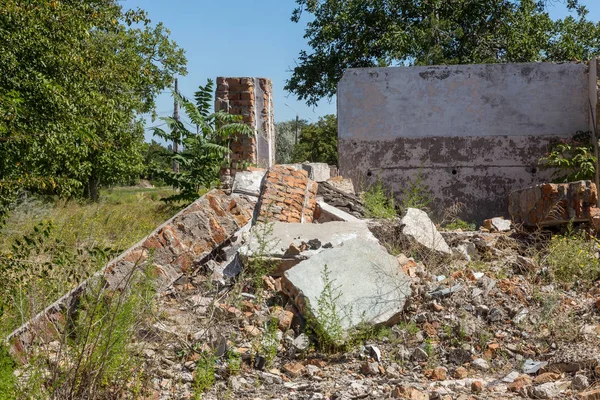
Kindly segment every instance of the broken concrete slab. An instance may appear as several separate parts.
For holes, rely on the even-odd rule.
[[[349,178],[345,178],[341,176],[337,176],[331,178],[327,180],[327,184],[340,191],[347,194],[355,195],[356,193],[352,180]]]
[[[331,173],[329,165],[326,163],[306,163],[302,165],[302,169],[306,170],[310,179],[317,182],[322,182],[326,181],[331,178]]]
[[[452,255],[452,251],[427,214],[427,213],[421,210],[413,208],[408,208],[401,222],[403,224],[402,233],[428,249],[447,255]]]
[[[506,220],[502,217],[496,217],[489,219],[483,221],[483,227],[491,232],[507,232],[511,230],[512,221]]]
[[[329,282],[334,293],[332,298],[339,313],[341,328],[346,332],[362,323],[379,324],[388,324],[395,323],[402,312],[406,300],[411,293],[410,280],[401,270],[395,257],[391,255],[381,246],[360,238],[354,238],[343,242],[340,246],[316,254],[285,272],[282,281],[283,290],[292,298],[302,314],[312,313],[319,319],[319,300],[323,300],[326,284]],[[328,273],[326,277],[325,272],[326,265]]]
[[[321,200],[317,199],[317,208],[315,212],[316,222],[319,223],[324,223],[336,221],[351,222],[364,222],[364,221],[333,206],[332,206]]]
[[[261,187],[264,177],[266,173],[266,170],[256,170],[252,171],[241,171],[236,173],[233,182],[232,189],[233,193],[237,193],[249,195],[257,197],[260,195]]]
[[[337,188],[331,184],[331,181],[319,183],[318,191],[318,195],[322,197],[324,201],[328,204],[344,211],[358,218],[363,218],[365,214],[364,204],[360,197],[357,196],[352,193],[348,193]]]
[[[306,259],[327,249],[327,247],[334,248],[339,247],[350,240],[357,239],[372,246],[379,244],[378,240],[371,232],[365,222],[331,222],[320,224],[310,224],[275,222],[273,223],[255,225],[246,236],[245,245],[239,250],[244,256],[252,257],[262,251],[262,256],[283,259],[288,258],[300,260]],[[300,249],[302,248],[302,243],[308,243],[315,239],[322,243],[320,247],[315,249],[307,248],[293,255],[289,250],[292,245]]]

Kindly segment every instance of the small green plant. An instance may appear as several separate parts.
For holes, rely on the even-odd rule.
[[[334,352],[343,348],[346,338],[342,325],[342,312],[337,303],[342,294],[338,287],[334,286],[334,280],[331,279],[329,269],[326,264],[321,274],[321,278],[323,282],[323,289],[317,300],[316,309],[311,307],[311,314],[307,319],[307,329],[315,336],[319,348],[324,351],[329,352]]]
[[[271,366],[277,355],[277,350],[279,342],[277,336],[278,326],[278,322],[276,318],[272,318],[266,323],[265,330],[265,334],[261,337],[257,338],[257,342],[255,346],[256,352],[265,358],[267,367]]]
[[[398,323],[398,329],[406,331],[409,335],[413,336],[417,334],[420,330],[416,323],[414,321],[404,322],[405,321]]]
[[[277,244],[273,238],[273,223],[260,223],[255,225],[252,232],[253,236],[250,240],[257,243],[251,257],[246,257],[244,262],[246,275],[250,277],[251,282],[260,302],[262,298],[263,276],[270,275],[276,266],[276,262],[269,257],[270,253]]]
[[[14,373],[15,367],[16,369],[16,364],[10,355],[7,349],[4,345],[0,344],[0,400],[6,400],[13,399],[15,395],[16,379]]]
[[[477,224],[474,222],[469,222],[471,223],[466,222],[459,218],[456,218],[455,220],[445,225],[444,228],[445,230],[452,231],[460,229],[464,231],[473,231],[477,230]]]
[[[562,139],[551,144],[548,153],[540,159],[540,164],[545,168],[551,168],[556,169],[552,176],[554,182],[559,183],[570,182],[582,180],[588,180],[593,178],[597,161],[593,151],[593,144],[591,132],[578,131],[572,138],[568,140]]]
[[[197,362],[194,379],[192,386],[194,393],[194,400],[202,400],[202,394],[212,387],[215,382],[215,366],[217,358],[213,352],[202,352],[200,358]]]
[[[417,175],[414,179],[409,180],[405,188],[402,192],[401,196],[400,209],[404,211],[409,208],[414,208],[423,210],[427,209],[429,205],[433,200],[433,198],[430,190],[424,183],[424,179],[422,171],[419,171]]]
[[[397,215],[395,207],[395,202],[393,196],[389,195],[388,194],[381,180],[379,178],[376,183],[369,188],[364,194],[364,201],[366,213],[366,216],[372,218],[394,219]]]
[[[576,233],[567,232],[565,235],[556,235],[552,237],[548,246],[546,255],[542,260],[543,264],[547,265],[552,277],[556,280],[563,283],[573,282],[579,280],[589,283],[597,279],[600,271],[600,263],[596,255],[598,248],[598,242],[594,239],[586,239],[584,232]]]
[[[226,354],[226,358],[227,372],[231,375],[237,375],[241,372],[242,364],[242,357],[238,352],[234,351],[228,350]]]

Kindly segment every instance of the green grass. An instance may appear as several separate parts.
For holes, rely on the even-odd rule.
[[[171,189],[116,188],[102,192],[100,201],[96,203],[32,198],[25,199],[12,211],[7,223],[0,231],[0,326],[0,335],[4,336],[39,312],[88,276],[101,268],[108,259],[117,255],[136,243],[177,212],[181,207],[177,205],[165,205],[160,199],[174,193]]]

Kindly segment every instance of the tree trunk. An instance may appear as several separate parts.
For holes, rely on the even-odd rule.
[[[91,201],[96,202],[99,200],[99,179],[95,176],[91,176],[88,181],[87,189],[86,191],[86,195]]]

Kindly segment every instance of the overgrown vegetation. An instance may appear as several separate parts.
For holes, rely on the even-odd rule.
[[[306,125],[302,128],[298,143],[294,147],[291,158],[291,162],[320,162],[332,165],[337,165],[338,160],[337,145],[337,117],[331,114],[320,118],[317,122]]]
[[[16,378],[14,374],[14,371],[16,367],[16,363],[10,356],[7,349],[4,344],[0,344],[0,400],[10,400],[14,399],[15,390],[16,384]]]
[[[192,202],[198,198],[201,190],[213,187],[220,182],[220,172],[222,168],[230,168],[243,169],[244,165],[238,161],[229,159],[231,142],[237,137],[249,136],[254,133],[253,129],[242,122],[242,116],[230,114],[222,110],[212,113],[213,80],[208,79],[206,86],[199,86],[199,90],[195,94],[195,103],[183,97],[178,93],[173,94],[176,100],[185,110],[188,117],[197,128],[195,133],[189,130],[184,121],[179,121],[172,117],[166,117],[160,118],[168,125],[169,133],[159,127],[154,128],[154,134],[164,139],[178,144],[183,147],[182,151],[173,155],[172,160],[178,162],[182,169],[178,173],[168,169],[158,169],[153,172],[167,184],[181,191],[165,200],[170,201],[181,201]]]
[[[139,264],[123,279],[123,291],[116,293],[108,293],[101,282],[91,282],[82,295],[77,309],[66,316],[65,324],[57,332],[56,340],[30,349],[28,355],[29,363],[22,367],[21,377],[16,387],[16,398],[56,399],[60,398],[77,399],[146,398],[147,376],[137,339],[142,327],[148,324],[153,313],[153,300],[155,292],[152,277],[142,272],[143,268]]]
[[[598,240],[587,238],[584,232],[569,232],[563,235],[555,235],[551,238],[546,250],[547,251],[541,261],[542,265],[547,265],[552,279],[562,283],[568,283],[577,281],[581,281],[584,285],[588,285],[597,280],[600,273],[600,262],[597,256],[598,248]]]
[[[393,195],[389,195],[382,182],[379,178],[374,185],[369,187],[367,191],[364,192],[363,199],[364,200],[366,217],[371,218],[377,218],[392,219],[397,216]]]
[[[562,139],[556,141],[550,145],[549,152],[539,161],[543,167],[554,169],[552,176],[554,182],[559,183],[593,179],[595,172],[595,168],[597,161],[594,155],[593,142],[591,132],[584,132],[580,131],[569,140]]]
[[[121,188],[101,193],[102,201],[95,203],[82,203],[60,200],[56,202],[28,198],[13,211],[7,225],[2,229],[0,239],[0,279],[3,283],[0,288],[0,335],[5,335],[28,320],[87,277],[101,268],[103,261],[115,256],[137,242],[176,212],[177,207],[166,207],[159,198],[171,194],[172,190]]]
[[[402,191],[400,205],[399,203],[400,209],[403,213],[409,208],[414,208],[422,210],[426,210],[431,202],[433,201],[433,197],[429,188],[424,183],[424,179],[422,171],[419,171],[416,177],[408,181],[405,187]]]
[[[465,231],[473,231],[477,230],[477,224],[474,222],[467,222],[459,218],[456,218],[451,222],[445,225],[444,226],[443,228],[450,231],[459,229]]]
[[[194,379],[192,386],[194,391],[194,399],[201,400],[203,393],[212,387],[215,381],[215,366],[217,358],[214,353],[205,351],[200,354],[200,357],[196,364],[196,367]]]

